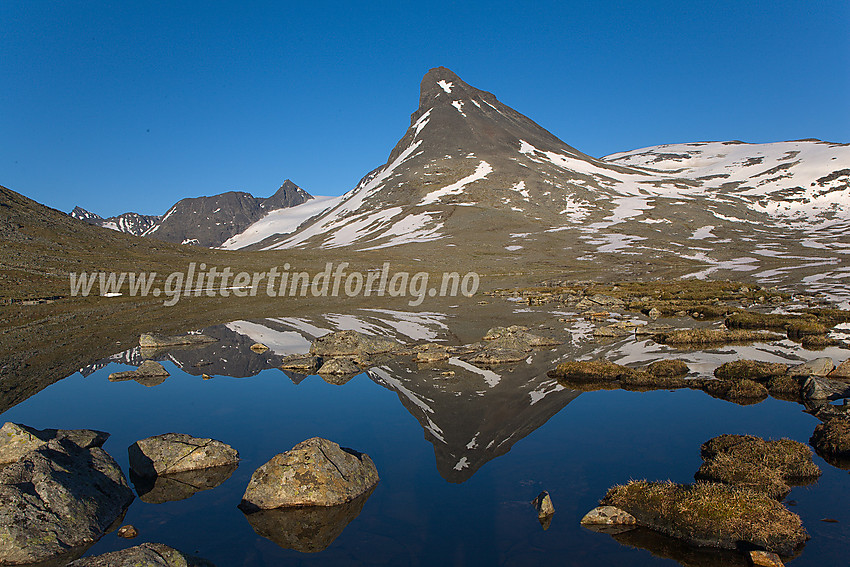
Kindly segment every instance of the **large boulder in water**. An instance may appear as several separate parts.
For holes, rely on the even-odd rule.
[[[7,422],[0,429],[0,466],[16,462],[28,453],[46,444],[51,440],[58,439],[66,439],[83,448],[101,447],[109,437],[108,433],[100,431],[83,429],[77,430],[44,429],[40,430],[24,425]]]
[[[239,453],[230,446],[220,441],[207,438],[196,438],[186,434],[174,433],[167,433],[139,440],[128,448],[131,469],[140,476],[151,477],[201,469],[237,464],[239,460]]]
[[[364,453],[341,447],[332,441],[320,438],[311,438],[297,445],[288,451],[277,455],[255,471],[244,494],[240,508],[247,512],[284,507],[307,506],[332,506],[349,502],[373,488],[379,480],[376,468],[371,458]]]
[[[30,564],[63,557],[71,560],[97,541],[115,521],[121,517],[133,498],[133,494],[122,471],[112,457],[99,447],[85,449],[66,439],[50,441],[0,472],[0,564]]]

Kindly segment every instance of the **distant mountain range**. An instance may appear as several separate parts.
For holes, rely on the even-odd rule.
[[[271,212],[300,205],[312,199],[311,195],[287,179],[272,196],[267,198],[258,198],[248,193],[232,191],[212,196],[181,199],[162,216],[146,215],[130,212],[113,217],[105,218],[77,206],[71,213],[72,217],[106,228],[139,236],[148,236],[169,242],[214,247],[219,246]]]

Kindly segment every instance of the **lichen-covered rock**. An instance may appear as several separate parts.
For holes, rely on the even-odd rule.
[[[118,551],[96,556],[81,558],[71,563],[66,567],[184,567],[203,566],[212,567],[212,563],[187,556],[175,549],[160,543],[143,543],[141,545]]]
[[[110,374],[108,378],[110,382],[118,382],[130,380],[135,380],[141,384],[149,387],[158,385],[165,381],[170,375],[166,369],[158,362],[150,360],[144,360],[136,370],[118,372]]]
[[[170,336],[154,333],[145,333],[140,336],[139,345],[143,348],[158,348],[174,346],[195,345],[207,344],[212,342],[216,342],[217,339],[201,334],[191,334],[175,336]]]
[[[404,348],[402,344],[392,339],[371,336],[351,330],[346,330],[331,333],[315,339],[310,348],[310,354],[323,357],[360,356],[365,356],[393,352]]]
[[[283,548],[295,550],[304,553],[315,553],[325,550],[344,531],[345,527],[359,515],[364,505],[373,491],[374,487],[362,495],[346,503],[332,506],[289,507],[255,511],[250,513],[246,512],[246,518],[256,533]]]
[[[787,372],[789,376],[827,376],[835,367],[833,360],[828,357],[821,357],[789,368]]]
[[[638,522],[631,514],[613,506],[598,506],[586,514],[579,522],[583,525],[602,525],[607,526],[634,525]]]
[[[140,476],[150,477],[188,471],[236,464],[239,460],[239,453],[230,446],[220,441],[207,438],[196,438],[186,434],[174,433],[168,433],[139,440],[128,448],[130,465],[133,471]]]
[[[368,455],[350,449],[342,448],[334,442],[320,438],[312,438],[300,443],[288,451],[277,455],[255,471],[244,494],[240,507],[245,511],[250,512],[259,509],[300,506],[332,506],[345,503],[363,494],[376,485],[379,479],[375,465]]]
[[[121,517],[134,496],[119,466],[103,449],[96,447],[85,449],[66,439],[51,441],[26,455],[0,472],[0,564],[27,564],[65,557],[72,559],[97,541],[114,522]]]
[[[83,448],[101,447],[109,437],[108,433],[100,431],[83,429],[77,430],[68,430],[50,429],[38,430],[25,425],[6,422],[0,429],[0,466],[15,462],[28,453],[44,445],[51,440],[58,439],[66,439]]]
[[[429,343],[427,344],[418,346],[415,348],[414,361],[421,363],[431,363],[443,361],[449,359],[450,355],[446,346],[439,344]]]
[[[321,367],[322,359],[316,356],[295,354],[297,355],[291,355],[283,359],[279,367],[285,370],[298,370],[312,372]]]
[[[616,486],[610,489],[600,504],[614,506],[632,514],[640,525],[683,540],[693,545],[737,549],[742,542],[774,552],[790,555],[809,538],[799,516],[791,512],[780,503],[761,492],[723,484],[698,482],[692,485],[681,485],[669,482],[632,481],[626,485]]]

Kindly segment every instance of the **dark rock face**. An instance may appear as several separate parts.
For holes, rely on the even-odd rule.
[[[209,562],[192,557],[188,557],[180,552],[166,545],[157,543],[145,543],[138,546],[97,556],[83,558],[70,563],[67,567],[171,567],[212,566]]]
[[[247,520],[257,534],[286,549],[291,549],[304,553],[316,553],[324,550],[339,537],[347,525],[359,515],[364,505],[374,490],[373,488],[360,496],[346,503],[333,506],[316,506],[296,508],[280,508],[268,510],[260,510],[246,515]]]
[[[102,446],[109,436],[106,432],[91,430],[64,430],[50,429],[38,430],[24,425],[7,422],[0,429],[0,466],[16,462],[28,453],[47,444],[50,440],[66,439],[85,449]]]
[[[163,215],[159,216],[125,213],[116,217],[104,218],[78,207],[72,211],[71,216],[99,226],[139,236],[149,236],[169,242],[211,247],[220,245],[229,238],[239,233],[271,211],[296,206],[313,198],[308,193],[287,179],[274,194],[267,198],[258,198],[248,193],[232,191],[212,196],[181,199]]]
[[[341,448],[337,443],[321,438],[311,438],[297,445],[289,451],[279,454],[255,471],[244,494],[240,507],[247,512],[285,507],[310,506],[334,506],[351,501],[372,489],[379,481],[377,470],[369,455],[349,449]]]
[[[239,458],[238,452],[227,444],[208,438],[196,438],[186,434],[174,433],[168,433],[139,440],[128,448],[131,469],[140,476],[151,477],[238,464]]]
[[[66,439],[50,441],[0,472],[0,563],[9,564],[33,563],[80,553],[96,542],[123,513],[133,499],[133,494],[121,470],[111,456],[100,448],[84,449]]]

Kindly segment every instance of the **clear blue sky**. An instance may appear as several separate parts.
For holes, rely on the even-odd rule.
[[[734,139],[761,142],[811,137],[850,143],[850,1],[799,1],[500,2],[228,2],[2,0],[0,10],[0,184],[66,212],[78,204],[105,216],[122,212],[162,213],[177,199],[238,189],[267,197],[288,177],[313,194],[335,195],[351,189],[363,174],[384,162],[417,108],[420,77],[431,67],[446,65],[475,87],[489,91],[575,147],[595,156],[662,143]]]

